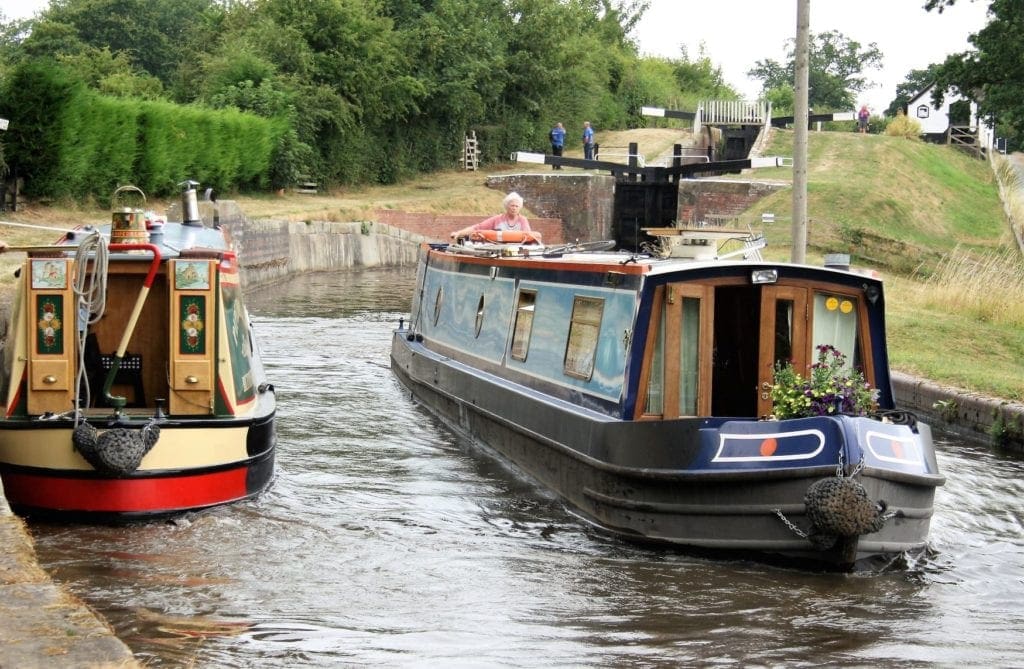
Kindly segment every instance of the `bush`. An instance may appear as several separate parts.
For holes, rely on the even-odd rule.
[[[922,130],[919,122],[906,116],[900,111],[895,118],[886,125],[885,134],[889,136],[903,137],[909,139],[920,140]]]

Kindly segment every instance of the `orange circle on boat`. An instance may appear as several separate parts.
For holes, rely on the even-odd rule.
[[[761,456],[768,457],[774,454],[777,449],[777,442],[775,438],[768,438],[761,442],[760,451]]]
[[[831,296],[826,299],[825,304],[826,309],[830,311],[836,310],[839,305],[839,300],[835,297]]]

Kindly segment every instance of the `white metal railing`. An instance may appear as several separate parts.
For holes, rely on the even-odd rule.
[[[738,125],[762,125],[769,121],[769,103],[762,101],[708,100],[702,102],[699,111],[701,123],[709,125],[721,124]]]

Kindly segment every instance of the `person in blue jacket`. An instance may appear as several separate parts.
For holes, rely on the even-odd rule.
[[[549,137],[551,146],[551,151],[553,156],[562,156],[563,152],[565,135],[565,130],[562,123],[558,121],[549,133]],[[556,170],[561,170],[561,165],[556,165],[552,168]]]
[[[589,160],[594,160],[594,132],[589,121],[585,121],[584,124],[583,137],[584,159]]]

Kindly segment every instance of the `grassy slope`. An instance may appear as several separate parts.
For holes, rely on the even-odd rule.
[[[850,252],[855,265],[877,268],[886,279],[892,367],[965,389],[1024,402],[1024,329],[966,317],[932,301],[917,299],[921,283],[908,277],[929,275],[940,259],[958,247],[980,252],[1013,245],[999,200],[997,183],[989,165],[949,148],[894,138],[852,133],[810,133],[808,208],[808,262],[819,262],[825,252]],[[299,195],[235,197],[249,216],[311,220],[364,220],[372,217],[373,209],[386,208],[423,212],[489,214],[499,211],[502,194],[483,185],[487,174],[533,170],[536,166],[488,166],[484,172],[451,171],[427,176],[396,186],[344,189],[322,196]],[[769,241],[768,258],[789,259],[791,192],[787,188],[767,198],[742,217],[758,227],[762,211],[774,212],[779,221],[765,231]],[[602,146],[622,146],[636,140],[649,160],[678,141],[681,131],[660,129],[598,134]],[[0,215],[0,219],[55,225],[68,221],[106,222],[110,217],[104,209],[59,209],[28,207],[16,214]],[[775,131],[766,154],[792,156],[792,132]],[[790,168],[759,170],[741,177],[791,181]],[[0,276],[9,277],[14,258],[0,257]],[[25,235],[21,230],[4,233],[4,238],[20,242]],[[47,242],[56,234],[48,231],[35,237]],[[151,208],[162,210],[163,203],[150,203]],[[579,150],[565,154],[579,156]]]

